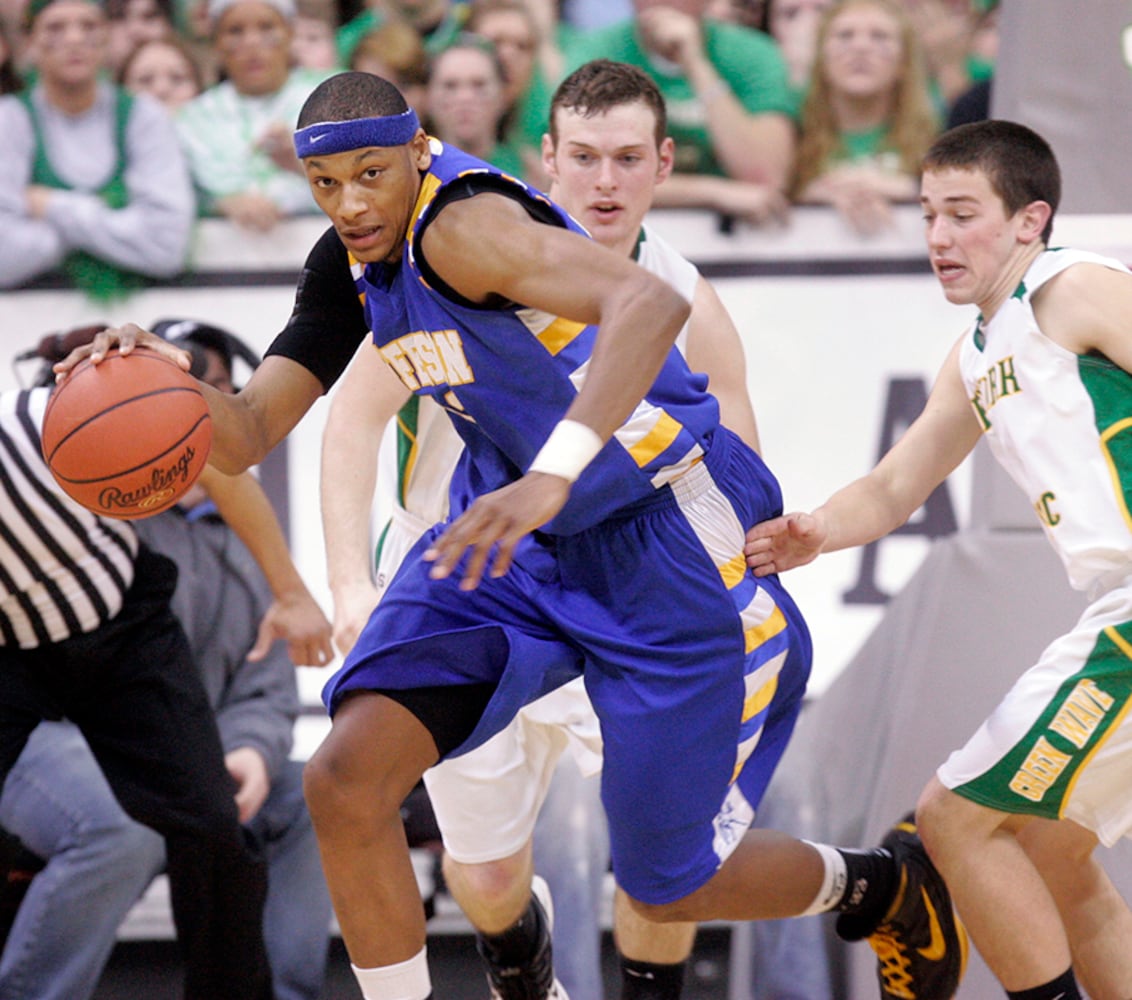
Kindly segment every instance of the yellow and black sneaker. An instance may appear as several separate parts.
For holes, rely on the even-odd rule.
[[[951,1000],[957,991],[966,967],[968,944],[966,931],[952,905],[950,895],[941,876],[930,860],[917,834],[913,816],[909,814],[889,831],[880,846],[892,855],[896,865],[898,882],[894,900],[876,927],[861,927],[848,913],[841,916],[836,924],[839,935],[847,940],[867,939],[878,958],[878,976],[882,1000]]]

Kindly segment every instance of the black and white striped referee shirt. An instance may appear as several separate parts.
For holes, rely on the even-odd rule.
[[[135,530],[126,522],[103,518],[83,508],[62,493],[43,460],[40,433],[49,387],[0,393],[0,645],[30,649],[94,630],[118,612],[133,578],[135,558],[139,544]]]

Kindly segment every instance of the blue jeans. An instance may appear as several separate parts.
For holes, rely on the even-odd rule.
[[[32,879],[0,959],[0,995],[10,1000],[85,1000],[93,994],[102,969],[114,945],[119,924],[165,862],[163,838],[128,817],[118,803],[78,729],[69,723],[43,722],[36,728],[4,785],[0,801],[0,824],[21,839],[27,848],[47,861],[46,867]]]
[[[267,863],[268,889],[264,912],[264,937],[271,968],[276,1000],[320,1000],[328,957],[332,904],[323,874],[315,833],[302,792],[302,762],[290,760],[276,777],[266,802],[245,828]]]
[[[0,997],[10,1000],[84,1000],[93,994],[123,918],[166,863],[163,838],[128,817],[120,807],[79,730],[68,722],[43,722],[37,727],[4,785],[0,801],[0,823],[48,863],[31,882],[0,959]],[[302,796],[300,762],[289,762],[272,786],[271,795],[245,830],[268,864],[268,892],[264,915],[264,931],[276,1000],[316,1000],[322,994],[332,908],[322,873],[314,833]]]

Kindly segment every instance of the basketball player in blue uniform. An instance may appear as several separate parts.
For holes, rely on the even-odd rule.
[[[367,74],[345,72],[322,83],[304,105],[294,141],[316,198],[334,225],[312,251],[302,274],[292,317],[245,388],[234,397],[208,392],[214,423],[213,461],[230,473],[259,461],[343,371],[367,331],[392,371],[411,391],[429,395],[446,410],[466,445],[450,491],[450,520],[428,532],[404,562],[356,645],[324,692],[333,728],[306,768],[306,789],[341,930],[367,1000],[422,1000],[431,996],[422,913],[398,808],[428,766],[476,747],[508,723],[521,706],[580,673],[602,725],[605,759],[602,785],[616,878],[641,912],[653,920],[759,919],[838,909],[908,945],[945,935],[943,944],[911,960],[918,996],[951,996],[962,970],[961,935],[945,889],[913,837],[894,838],[888,849],[854,853],[747,828],[793,726],[809,672],[810,644],[804,622],[776,578],[757,579],[744,567],[744,531],[782,508],[777,482],[758,456],[719,424],[717,403],[672,347],[689,306],[669,285],[621,255],[594,244],[548,199],[484,163],[428,138],[394,86]],[[100,334],[92,354],[101,359],[112,342],[177,352],[134,325]]]

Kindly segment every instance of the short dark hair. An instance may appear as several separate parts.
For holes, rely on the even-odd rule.
[[[654,112],[656,143],[658,147],[667,135],[667,120],[666,105],[657,85],[647,73],[630,64],[604,59],[597,59],[586,63],[567,76],[557,88],[552,98],[549,116],[549,133],[555,146],[558,140],[556,114],[559,109],[567,109],[587,118],[603,114],[615,107],[640,102]]]
[[[1016,122],[992,119],[958,126],[943,133],[928,150],[923,159],[923,171],[930,172],[951,169],[979,171],[985,174],[994,192],[1002,201],[1007,215],[1012,216],[1031,202],[1044,201],[1050,205],[1051,215],[1041,237],[1048,244],[1061,194],[1061,178],[1057,160],[1048,142],[1033,130]]]
[[[408,109],[405,99],[394,84],[373,74],[357,71],[346,71],[327,78],[314,89],[305,102],[299,114],[297,128],[301,129],[315,123],[348,121],[357,119],[402,114]]]

